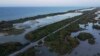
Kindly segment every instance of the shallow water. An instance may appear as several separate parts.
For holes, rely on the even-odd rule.
[[[53,52],[50,52],[46,46],[43,46],[36,48],[43,51],[41,51],[35,55],[38,56],[57,56],[57,53]]]
[[[100,26],[100,23],[99,24],[100,20],[97,21],[96,23],[92,23],[92,22],[90,22],[86,24],[79,24],[80,28],[83,28],[84,30],[78,31],[78,32],[73,32],[71,34],[72,37],[74,37],[77,36],[78,34],[82,32],[86,32],[92,34],[94,36],[95,39],[95,44],[90,44],[90,43],[88,43],[88,40],[84,41],[79,40],[80,43],[77,47],[72,50],[72,52],[70,54],[67,54],[67,55],[61,55],[61,56],[67,56],[68,55],[68,56],[100,56],[100,30],[98,30],[93,28],[93,25],[99,25]],[[43,48],[43,50],[42,49],[38,49],[41,50],[41,52],[44,52],[43,54],[41,53],[41,55],[40,56],[42,55],[51,56],[54,55],[54,56],[60,56],[60,55],[57,54],[57,53],[54,54],[54,52],[50,52],[49,50],[47,50],[47,47],[46,48],[43,48],[43,46],[41,48]],[[48,54],[52,54],[52,55],[46,55],[46,52],[48,52]],[[98,16],[97,16],[98,17]],[[95,19],[95,18],[94,19]],[[46,50],[45,49],[46,49]],[[45,51],[44,51],[45,50]],[[56,54],[56,55],[55,55]]]
[[[34,20],[30,20],[23,23],[14,24],[15,28],[17,27],[18,28],[25,28],[29,27],[34,28],[34,26],[38,26],[41,27],[41,26],[50,24],[63,20],[67,18],[69,18],[79,15],[83,14],[81,13],[69,13],[61,15],[60,15],[48,17]]]
[[[80,41],[80,43],[78,47],[74,49],[72,53],[71,52],[70,56],[92,56],[98,53],[100,53],[100,47],[99,49],[100,43],[100,30],[94,29],[93,29],[92,25],[93,27],[93,23],[89,23],[86,25],[89,25],[85,27],[85,24],[79,26],[82,26],[80,27],[87,29],[85,30],[80,31],[76,32],[74,32],[70,35],[74,37],[76,36],[81,32],[87,32],[93,35],[95,39],[95,44],[93,45],[89,44],[87,40],[85,41]],[[77,55],[74,53],[77,52]],[[95,24],[97,24],[96,22]],[[84,53],[84,54],[83,55],[83,53]]]
[[[80,41],[80,42],[79,46],[76,47],[70,55],[71,56],[98,56],[100,52],[100,47],[99,49],[100,45],[100,30],[95,29],[94,30],[93,25],[100,25],[99,23],[100,21],[99,20],[95,23],[81,24],[80,23],[80,27],[86,29],[81,31],[71,33],[71,36],[74,37],[78,35],[78,34],[82,32],[86,32],[92,34],[94,36],[95,40],[95,44],[91,45],[92,44],[89,44],[87,40],[85,41]],[[99,12],[94,13],[99,15],[96,15],[98,16],[93,19],[97,20],[99,17],[100,19],[99,14],[100,16]],[[77,53],[77,54],[76,55],[76,53]]]
[[[99,25],[100,27],[100,22],[99,24],[100,20],[99,19],[96,23],[92,23],[91,21],[91,23],[83,24],[79,24],[80,27],[84,29],[86,29],[81,31],[71,33],[71,36],[74,37],[78,35],[78,34],[82,32],[86,32],[92,34],[94,36],[95,40],[95,44],[90,44],[89,45],[88,40],[84,41],[80,41],[80,44],[73,50],[69,56],[100,56],[100,47],[99,49],[100,45],[100,30],[99,29],[95,29],[94,30],[93,25]],[[100,14],[99,10],[98,12],[94,13],[97,14],[97,17],[94,18],[95,20],[98,19],[100,18],[99,15],[100,15],[99,12]],[[95,18],[96,18],[97,19],[95,19]]]
[[[82,41],[80,40],[80,44],[76,48],[74,48],[70,54],[67,54],[68,56],[94,56],[94,55],[98,55],[98,53],[100,53],[100,30],[93,29],[92,27],[93,26],[93,23],[88,23],[86,27],[85,24],[80,24],[80,27],[83,28],[86,30],[78,31],[78,32],[73,32],[73,33],[71,33],[71,35],[73,37],[77,36],[78,34],[82,32],[88,32],[88,33],[91,33],[94,36],[95,39],[95,44],[92,45],[92,44],[90,44],[88,43],[88,40],[85,41]],[[48,47],[43,46],[39,47],[39,50],[41,51],[41,53],[38,55],[37,56],[41,56],[41,55],[43,56],[46,55],[46,56],[66,56],[66,55],[60,55],[54,52],[51,52],[48,50]],[[95,25],[98,25],[98,23],[94,23]],[[44,52],[42,53],[42,52]],[[99,24],[100,25],[100,24]],[[48,54],[47,54],[48,53]]]
[[[78,16],[76,15],[81,15],[81,13],[70,13],[68,14],[60,15],[49,17],[44,18],[35,20],[27,21],[23,23],[15,24],[14,23],[15,28],[21,29],[25,29],[24,32],[20,33],[16,35],[17,34],[9,34],[11,35],[4,33],[5,34],[1,33],[0,36],[0,43],[11,42],[19,42],[23,44],[30,42],[28,41],[24,38],[24,36],[25,34],[33,30],[35,30],[41,27],[44,27],[45,26],[59,21],[70,18],[71,17]],[[100,47],[100,40],[99,42],[100,36],[100,30],[93,29],[92,27],[94,24],[99,25],[100,25],[99,23],[90,23],[86,24],[80,24],[80,27],[86,29],[81,31],[75,32],[74,32],[70,35],[74,37],[75,36],[76,36],[81,32],[87,32],[91,33],[94,37],[96,42],[94,45],[89,44],[88,41],[80,41],[80,44],[74,49],[73,50],[69,55],[70,56],[90,56],[97,55],[97,53],[100,53],[99,50],[100,50],[99,45]],[[38,48],[40,49],[38,50],[42,50],[42,53],[40,54],[37,55],[39,56],[58,56],[56,53],[52,52],[51,52],[46,48],[48,47],[43,46]]]
[[[64,15],[57,15],[57,16],[46,17],[46,18],[38,19],[34,21],[37,21],[37,22],[33,23],[34,20],[33,21],[27,21],[23,23],[14,24],[15,28],[17,27],[17,28],[20,28],[21,27],[22,29],[25,29],[25,31],[23,33],[20,33],[19,35],[18,34],[16,35],[15,34],[11,34],[11,35],[4,35],[4,36],[0,36],[0,43],[5,43],[5,42],[19,42],[23,44],[30,42],[26,40],[24,37],[26,33],[30,32],[29,32],[37,29],[41,27],[43,27],[47,25],[52,24],[52,23],[58,22],[58,21],[61,21],[61,20],[67,19],[71,17],[78,16],[78,15],[81,15],[82,13],[68,13],[68,14],[64,14]],[[37,23],[37,22],[39,22]],[[27,28],[27,27],[29,27]],[[2,34],[3,35],[3,34]]]

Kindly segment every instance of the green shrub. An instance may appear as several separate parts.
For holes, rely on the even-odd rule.
[[[73,20],[75,20],[81,16],[77,16],[73,18],[68,19],[38,29],[37,30],[33,31],[30,32],[28,33],[25,36],[26,39],[30,41],[36,41],[51,33],[56,30],[62,27],[68,23],[72,22]],[[77,26],[76,27],[77,27]],[[79,27],[79,26],[78,26]],[[79,29],[79,28],[78,29]],[[67,30],[66,31],[67,31]]]
[[[76,37],[79,39],[83,41],[88,39],[93,38],[93,35],[89,33],[84,32],[80,32],[82,33],[78,33],[80,34]]]

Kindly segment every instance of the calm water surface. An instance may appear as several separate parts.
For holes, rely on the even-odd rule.
[[[24,38],[25,34],[29,32],[37,29],[44,26],[57,22],[62,20],[67,19],[71,17],[77,16],[83,14],[81,13],[67,13],[69,14],[58,15],[44,18],[35,20],[31,21],[33,20],[29,21],[27,21],[23,23],[21,23],[15,24],[15,27],[20,28],[20,26],[23,30],[24,29],[26,30],[20,33],[21,32],[18,32],[22,30],[16,31],[15,30],[15,34],[13,30],[13,32],[9,31],[11,32],[9,35],[9,32],[4,32],[6,33],[2,32],[0,34],[0,43],[11,42],[19,42],[23,44],[28,43],[26,42],[30,42],[28,41]],[[39,22],[37,23],[38,22],[34,23],[32,22],[37,21]],[[28,28],[27,29],[27,27],[28,27]],[[11,33],[12,33],[12,34],[11,35]],[[19,34],[16,34],[17,33]]]
[[[12,20],[22,18],[33,16],[38,15],[46,14],[50,13],[63,12],[70,10],[73,10],[83,8],[81,7],[0,7],[0,21],[5,20]]]
[[[93,56],[98,54],[96,53],[100,53],[100,30],[98,30],[91,27],[95,24],[96,24],[100,25],[99,23],[88,23],[86,27],[85,24],[80,24],[80,27],[87,29],[85,30],[80,31],[76,32],[74,32],[70,35],[72,36],[76,36],[81,32],[88,32],[92,34],[94,36],[95,40],[95,44],[93,45],[89,44],[88,41],[80,41],[80,44],[74,49],[73,50],[69,56]],[[43,8],[45,9],[41,8],[43,9],[39,8],[0,8],[0,18],[1,22],[3,20],[13,20],[18,18],[32,16],[41,14],[45,14],[57,12],[65,11],[73,9],[79,9],[77,8],[64,8],[66,9],[58,8],[59,9],[55,8],[56,9],[52,8],[51,9],[49,8]],[[5,33],[6,34],[3,33],[0,33],[0,43],[10,42],[10,41],[14,42],[18,42],[25,43],[30,42],[28,41],[24,38],[24,36],[26,33],[36,29],[40,27],[36,26],[38,27],[34,26],[33,26],[29,29],[25,29],[21,34],[16,34],[18,35],[14,34],[9,35]],[[39,50],[43,51],[42,52],[41,54],[38,54],[38,56],[59,56],[55,53],[53,53],[48,50],[47,47],[43,46],[38,48],[40,49]],[[46,19],[46,20],[49,19],[53,18],[51,19],[58,18],[59,18],[59,20],[66,18],[66,14],[65,16],[63,16],[57,17],[59,16],[55,17],[56,16],[52,17],[43,18]],[[49,23],[47,24],[54,23],[52,21]],[[3,36],[3,34],[4,34],[5,35],[7,36]],[[44,19],[42,22],[44,21],[45,23]]]
[[[99,25],[100,27],[100,20],[99,20],[95,23],[90,22],[86,24],[79,24],[80,27],[84,29],[84,30],[76,32],[72,32],[71,35],[73,37],[77,36],[78,34],[82,32],[86,32],[92,34],[94,36],[95,40],[95,44],[92,44],[88,43],[88,40],[84,41],[79,40],[80,44],[75,48],[74,48],[70,54],[68,56],[100,56],[100,30],[96,29],[93,28],[93,25]],[[43,53],[39,54],[39,56],[42,56],[40,55],[45,56],[43,55],[48,56],[65,56],[67,55],[58,55],[57,53],[51,52],[48,50],[47,51],[47,47],[43,46],[41,47],[39,47],[42,52]],[[96,19],[98,17],[97,15]],[[49,54],[46,54],[47,53]],[[51,54],[52,54],[53,55],[51,55]],[[38,55],[37,55],[37,56],[38,56]]]

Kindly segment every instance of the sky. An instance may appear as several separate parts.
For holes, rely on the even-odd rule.
[[[6,7],[13,6],[29,6],[38,7],[45,6],[43,7],[54,6],[62,6],[67,7],[65,6],[70,7],[70,6],[79,7],[91,7],[100,6],[100,0],[0,0],[0,5],[1,7],[5,7],[6,5]]]

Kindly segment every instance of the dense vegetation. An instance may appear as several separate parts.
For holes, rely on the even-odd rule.
[[[80,35],[77,36],[77,38],[83,41],[94,37],[89,33],[83,32],[82,32],[78,34]]]
[[[90,12],[84,12],[87,14],[84,18],[83,16],[83,19],[81,19],[76,23],[85,24],[86,24],[90,22],[94,23],[97,22],[94,18],[98,15],[94,14],[96,11],[97,10],[94,10]],[[88,15],[88,13],[89,13],[89,14]]]
[[[88,43],[93,44],[95,43],[94,37],[90,34],[88,33],[80,33],[77,38],[76,36],[75,38],[70,36],[71,32],[75,32],[81,29],[79,26],[80,23],[85,23],[83,22],[87,23],[93,19],[94,18],[89,17],[90,16],[94,15],[93,17],[95,16],[94,14],[95,11],[90,12],[92,13],[86,15],[82,17],[81,18],[81,19],[67,27],[63,29],[58,32],[55,33],[55,34],[48,36],[45,40],[45,45],[51,49],[51,50],[56,52],[60,54],[63,54],[70,53],[77,45],[78,47],[79,41],[78,39],[80,38],[81,39],[88,39]],[[86,11],[85,13],[87,13]],[[88,11],[88,13],[89,13],[89,12]],[[83,21],[82,22],[82,20],[83,20]]]
[[[57,32],[56,33],[49,36],[47,36],[47,38],[43,41],[45,41],[44,43],[48,48],[49,46],[49,49],[58,53],[62,55],[68,53],[70,53],[73,49],[79,45],[79,40],[88,40],[88,43],[93,44],[95,43],[94,38],[90,33],[80,33],[77,37],[77,38],[72,37],[70,36],[71,32],[75,32],[81,30],[81,28],[79,26],[80,23],[83,23],[94,22],[92,18],[93,18],[97,15],[94,15],[94,13],[95,11],[90,12],[92,13],[88,12],[84,12],[85,16],[81,15],[81,16],[78,16],[68,19],[52,24],[41,28],[34,31],[30,32],[29,33],[25,35],[25,38],[30,41],[36,41],[51,33],[56,30],[69,23],[75,20],[80,18],[81,17],[81,19],[65,28]],[[17,43],[12,44],[14,43],[7,43],[0,45],[0,55],[2,56],[4,56],[8,55],[8,54],[20,49],[22,45],[19,43],[15,44]],[[19,56],[34,56],[35,54],[35,49],[33,48],[28,49],[30,50],[25,51],[25,52],[18,55]],[[22,22],[25,20],[21,19],[20,20],[22,21],[13,21],[12,23]],[[39,44],[43,43],[41,42],[37,43]],[[32,19],[34,18],[29,18]],[[6,28],[8,27],[3,27]],[[42,17],[41,15],[40,17]],[[28,20],[27,18],[26,20]],[[91,14],[88,14],[89,13]]]
[[[69,32],[66,31],[66,29],[64,29],[52,35],[48,36],[45,40],[45,45],[49,47],[50,49],[51,50],[57,52],[59,54],[63,55],[67,53],[70,53],[74,48],[78,46],[79,42],[77,38],[75,38],[71,37]]]
[[[91,18],[95,17],[95,14],[94,14],[96,10],[93,11],[91,12],[91,11],[86,11],[86,12],[83,12],[83,15],[74,17],[75,17],[61,21],[54,24],[49,25],[28,33],[28,34],[25,35],[25,37],[27,40],[30,40],[30,41],[36,41],[49,34],[67,24],[77,19],[80,19],[79,21],[77,21],[74,25],[70,25],[69,29],[67,30],[71,32],[73,31],[76,32],[75,31],[81,30],[81,29],[79,29],[79,25],[77,24],[86,22],[87,23],[87,21],[91,21],[92,19]],[[76,29],[74,29],[75,27]],[[92,17],[89,17],[92,16]],[[81,19],[80,19],[81,16]],[[83,15],[85,15],[83,16]],[[72,30],[72,31],[71,30]]]
[[[88,43],[91,44],[95,44],[95,39],[93,35],[89,33],[83,32],[79,33],[80,34],[76,37],[80,40],[83,41],[88,40]]]
[[[9,22],[3,21],[1,22],[0,23],[0,32],[3,31],[12,29],[13,24]]]
[[[45,40],[45,45],[49,47],[50,49],[51,50],[56,52],[62,55],[67,54],[65,53],[70,53],[73,49],[79,45],[79,41],[78,38],[75,38],[70,36],[71,32],[75,32],[80,30],[82,28],[80,28],[78,23],[74,23],[65,28],[59,31],[52,35],[48,36]]]
[[[36,41],[49,34],[56,30],[69,23],[79,18],[80,17],[82,16],[77,16],[75,17],[61,21],[47,26],[41,28],[34,31],[30,32],[27,34],[25,36],[26,39],[32,41]],[[72,25],[75,27],[69,27],[72,29],[80,26],[76,25]]]
[[[34,47],[30,48],[24,52],[17,55],[18,56],[35,56],[36,55],[35,51],[36,51]]]
[[[10,42],[8,43],[0,44],[0,56],[6,56],[22,48],[22,44],[21,44],[17,42]]]

